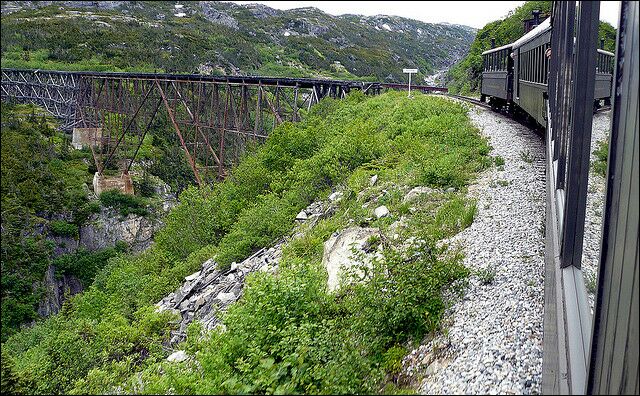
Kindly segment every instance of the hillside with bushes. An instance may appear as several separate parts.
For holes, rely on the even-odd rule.
[[[465,106],[441,98],[419,95],[411,99],[398,92],[369,97],[356,92],[341,101],[327,98],[313,108],[304,120],[296,124],[284,123],[275,129],[264,145],[246,157],[224,182],[205,188],[190,187],[181,193],[179,205],[166,217],[166,225],[150,249],[138,255],[118,255],[109,259],[86,291],[70,299],[59,314],[9,338],[2,347],[2,391],[34,393],[366,393],[400,390],[394,379],[407,347],[438,327],[445,309],[468,275],[459,252],[438,242],[459,232],[473,221],[476,205],[465,197],[466,187],[479,171],[492,163],[487,142],[470,123]],[[189,327],[187,340],[178,347],[194,358],[181,363],[166,362],[169,339],[177,321],[170,311],[158,312],[155,304],[182,284],[184,278],[212,258],[223,271],[260,249],[285,238],[278,273],[260,272],[249,274],[242,298],[221,317],[226,329],[201,336],[197,322]],[[321,264],[325,239],[348,226],[379,228],[382,237],[366,242],[383,253],[372,263],[366,281],[343,285],[338,293],[327,290],[327,274]],[[297,213],[311,203],[325,198],[335,190],[342,195],[331,214],[292,236]],[[417,185],[426,193],[416,201],[407,201],[404,194]],[[388,207],[388,215],[372,215],[377,205]],[[400,218],[406,225],[397,229]]]

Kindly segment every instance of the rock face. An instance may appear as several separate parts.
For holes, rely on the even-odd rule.
[[[172,332],[171,345],[185,340],[187,326],[195,320],[201,321],[206,331],[223,326],[219,318],[219,313],[224,311],[241,297],[246,276],[256,271],[277,272],[279,262],[282,255],[282,245],[286,241],[282,240],[269,248],[263,248],[239,263],[232,263],[229,269],[219,270],[216,262],[212,259],[208,260],[202,264],[201,270],[185,277],[185,282],[175,291],[156,304],[158,311],[171,311],[179,315],[179,330]],[[297,219],[298,227],[306,223],[314,222],[331,213],[333,207],[320,201],[311,204],[302,211],[306,214],[306,219]]]
[[[204,263],[201,270],[185,278],[185,283],[177,290],[157,303],[158,311],[170,310],[180,315],[179,330],[172,333],[171,344],[185,340],[187,327],[193,320],[200,320],[203,324],[205,330],[210,330],[219,324],[218,313],[226,310],[228,306],[238,300],[242,294],[245,278],[248,274],[259,270],[266,271],[276,271],[282,253],[281,248],[282,243],[278,243],[274,247],[262,249],[240,263],[232,266],[228,270],[220,271],[216,262],[212,258]]]
[[[211,22],[215,23],[237,30],[238,28],[238,21],[226,13],[219,10],[215,8],[215,3],[206,1],[204,2],[200,2],[200,4],[204,18]]]
[[[327,286],[330,291],[334,291],[338,289],[340,281],[340,277],[346,272],[353,268],[364,264],[369,266],[371,261],[371,255],[366,252],[371,237],[380,237],[380,231],[376,228],[370,228],[352,227],[344,230],[339,234],[331,237],[324,244],[324,251],[322,263],[326,269],[328,274]],[[362,272],[356,269],[356,272],[363,276]]]
[[[79,228],[79,246],[91,251],[113,246],[119,241],[124,241],[130,246],[132,251],[136,252],[143,251],[151,245],[154,233],[161,227],[162,223],[159,219],[145,217],[131,214],[123,218],[114,209],[103,209],[100,213],[92,217],[88,223]]]
[[[55,243],[53,257],[74,253],[81,249],[90,251],[94,251],[114,246],[119,241],[126,242],[132,252],[140,252],[147,249],[153,243],[153,235],[162,227],[161,212],[149,217],[145,217],[131,214],[123,218],[116,210],[109,208],[102,208],[100,212],[91,216],[87,222],[79,228],[78,238],[57,236],[47,237]],[[82,291],[84,287],[76,277],[63,274],[61,279],[56,278],[54,265],[50,265],[41,284],[45,291],[44,296],[38,307],[38,313],[45,317],[57,313],[67,298]],[[176,203],[175,197],[170,193],[168,186],[163,184],[156,187],[156,193],[163,197],[162,212],[167,213]]]
[[[63,275],[61,279],[57,279],[55,275],[55,268],[53,265],[49,265],[46,272],[44,281],[42,282],[45,289],[45,294],[43,298],[39,303],[37,311],[40,316],[47,317],[58,312],[67,298],[82,291],[83,289],[80,280],[73,276]]]

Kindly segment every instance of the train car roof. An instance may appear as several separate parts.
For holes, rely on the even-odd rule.
[[[535,28],[530,31],[512,44],[512,46],[514,49],[519,47],[530,41],[536,37],[546,32],[551,29],[550,18],[548,18]]]
[[[483,55],[497,51],[510,48],[512,47],[512,44],[510,43],[500,47],[494,48],[488,50],[483,52],[482,55]]]

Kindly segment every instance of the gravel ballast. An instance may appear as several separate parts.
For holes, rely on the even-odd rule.
[[[544,281],[545,158],[543,140],[531,130],[508,118],[484,109],[472,107],[468,113],[472,121],[489,140],[493,149],[490,155],[504,159],[504,166],[495,165],[481,173],[475,183],[469,187],[469,196],[477,199],[477,214],[472,225],[448,241],[452,247],[460,246],[465,254],[464,264],[472,271],[464,297],[455,303],[445,315],[444,331],[411,352],[403,361],[403,375],[423,394],[537,394],[541,390]]]
[[[606,182],[605,177],[595,172],[593,166],[590,166],[589,173],[587,199],[585,217],[585,226],[583,244],[582,265],[583,275],[587,288],[588,296],[591,309],[593,310],[595,291],[600,254],[601,238]],[[598,147],[598,143],[608,141],[610,129],[610,111],[595,113],[592,126],[592,134],[590,152],[590,163],[595,162],[597,158],[593,153]]]

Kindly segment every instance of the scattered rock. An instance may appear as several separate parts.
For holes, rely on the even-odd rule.
[[[335,192],[334,192],[329,196],[329,200],[332,202],[334,202],[340,199],[343,195],[343,193],[338,191]]]
[[[308,217],[307,213],[303,210],[301,210],[296,217],[296,220],[307,220],[308,218]]]
[[[425,194],[431,193],[435,191],[431,188],[424,186],[417,186],[419,187],[415,187],[411,190],[404,196],[403,201],[404,203],[411,202],[418,198],[420,195]]]
[[[167,361],[172,362],[182,362],[188,359],[188,356],[185,351],[181,350],[180,350],[173,353],[168,357],[167,356]]]
[[[374,186],[376,183],[378,179],[378,175],[377,174],[373,176],[372,176],[370,180],[370,186]]]
[[[383,205],[384,206],[377,207],[374,211],[375,216],[379,219],[380,218],[388,216],[390,213],[387,207]]]

